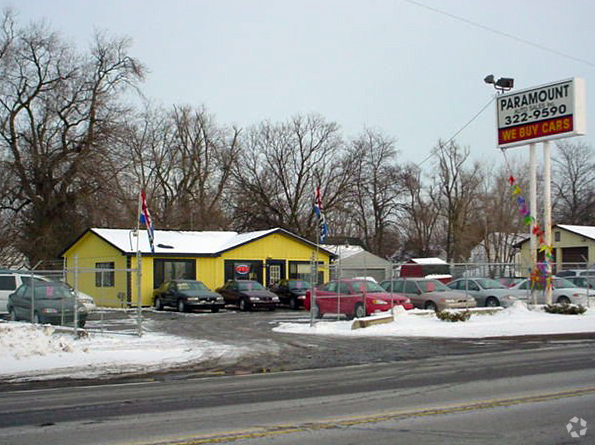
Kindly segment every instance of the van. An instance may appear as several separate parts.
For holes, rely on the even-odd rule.
[[[34,280],[38,282],[46,282],[49,280],[43,276],[34,275],[30,272],[20,271],[0,270],[0,313],[7,313],[7,304],[9,295],[11,294],[24,283],[27,284]]]

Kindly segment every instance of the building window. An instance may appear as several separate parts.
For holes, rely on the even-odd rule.
[[[556,231],[555,233],[554,231],[555,240],[556,242],[560,242],[561,236],[561,235],[560,231]]]
[[[95,287],[115,287],[115,272],[114,270],[115,266],[114,262],[101,262],[99,263],[95,263],[96,274],[95,281]]]
[[[310,262],[290,261],[289,264],[289,279],[298,279],[310,282],[311,276],[312,267]],[[319,270],[316,279],[316,284],[322,284],[324,281],[324,273]],[[318,263],[319,268],[324,266],[323,261]]]
[[[155,259],[154,262],[154,289],[159,288],[163,282],[176,279],[183,279],[196,280],[196,260],[187,260]]]

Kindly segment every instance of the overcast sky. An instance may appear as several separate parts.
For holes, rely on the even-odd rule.
[[[310,1],[260,0],[167,1],[129,0],[0,0],[1,5],[15,7],[21,24],[45,19],[68,39],[84,49],[95,29],[133,38],[131,54],[146,64],[150,72],[142,89],[147,97],[163,105],[181,104],[202,105],[222,124],[253,125],[263,120],[284,121],[297,114],[315,112],[339,124],[345,137],[356,136],[365,127],[376,129],[396,139],[403,161],[422,162],[439,139],[448,140],[482,109],[496,92],[482,81],[487,74],[515,78],[516,90],[577,76],[587,79],[587,133],[595,110],[595,3],[591,0],[504,0],[498,1],[458,0]],[[496,149],[495,108],[493,104],[455,138],[458,143],[470,147],[473,159],[501,161],[503,156]],[[526,148],[511,148],[518,157],[528,158]],[[593,145],[592,134],[581,139]],[[542,50],[523,41],[547,48]]]

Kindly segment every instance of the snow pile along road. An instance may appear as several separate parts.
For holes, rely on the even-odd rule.
[[[467,322],[454,322],[441,321],[432,314],[428,315],[418,315],[416,311],[396,313],[392,323],[376,325],[363,329],[351,330],[352,321],[341,321],[319,320],[312,328],[308,324],[284,323],[273,330],[277,332],[300,334],[335,335],[360,337],[365,336],[433,337],[454,338],[477,338],[509,336],[585,333],[595,332],[595,310],[591,308],[581,315],[562,315],[545,313],[541,308],[529,309],[520,302],[509,308],[500,311],[492,315],[474,313]]]
[[[244,348],[201,340],[187,339],[175,336],[147,333],[140,337],[128,335],[116,335],[92,333],[85,337],[75,339],[72,334],[58,334],[51,325],[40,326],[16,322],[0,323],[0,380],[9,381],[21,381],[57,378],[93,378],[112,375],[121,375],[141,373],[168,369],[213,360],[224,362],[236,361],[239,357],[251,352]]]

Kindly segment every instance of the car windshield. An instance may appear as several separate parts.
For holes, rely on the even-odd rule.
[[[263,290],[264,288],[260,283],[253,281],[238,281],[238,290],[242,291],[246,291]]]
[[[452,290],[441,282],[437,280],[424,280],[422,281],[418,281],[418,284],[422,291],[423,292],[439,292],[450,291]]]
[[[35,286],[35,283],[32,287],[26,291],[25,295],[31,295],[31,291],[30,289],[34,289],[34,298],[39,299],[53,299],[74,298],[74,296],[68,287],[64,285],[45,285]]]
[[[380,292],[384,293],[386,290],[376,283],[368,280],[361,280],[359,281],[352,281],[352,285],[355,290],[359,292],[375,293]]]
[[[193,281],[195,282],[179,282],[178,285],[178,289],[181,290],[188,290],[203,291],[207,291],[209,290],[203,283],[198,281]]]
[[[554,288],[558,289],[569,288],[577,288],[578,286],[572,282],[566,279],[561,278],[557,278],[553,280],[554,284]]]
[[[477,282],[482,288],[487,289],[504,289],[507,287],[505,286],[499,282],[493,279],[483,278],[481,278],[476,280]]]
[[[310,283],[307,282],[302,280],[292,280],[288,282],[288,286],[290,290],[295,290],[310,289],[311,287]]]

